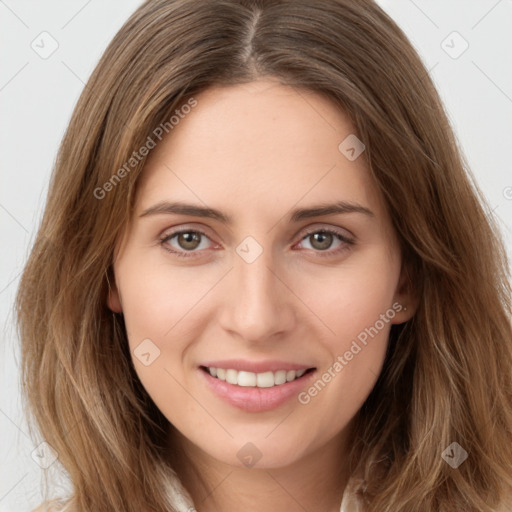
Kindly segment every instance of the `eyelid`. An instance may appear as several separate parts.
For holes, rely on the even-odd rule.
[[[192,224],[180,224],[175,226],[168,228],[162,231],[158,238],[161,239],[165,238],[184,232],[197,232],[202,234],[208,238],[213,241],[213,235],[209,234],[211,230],[209,228],[201,226],[202,227],[197,227]]]
[[[312,226],[307,227],[305,233],[301,236],[301,240],[306,236],[321,231],[333,232],[347,239],[350,239],[355,242],[357,237],[350,231],[344,228],[337,226],[328,225],[320,223]]]
[[[324,230],[325,231],[332,231],[346,238],[350,238],[355,241],[358,238],[349,230],[338,226],[334,226],[323,223],[317,223],[302,229],[301,228],[302,235],[300,235],[300,241],[309,234]],[[179,225],[169,228],[163,231],[159,238],[164,238],[170,235],[179,233],[186,230],[193,231],[197,231],[212,240],[213,237],[207,233],[208,228],[196,227],[192,224],[179,224]],[[299,235],[294,235],[290,240],[290,242],[298,236]]]

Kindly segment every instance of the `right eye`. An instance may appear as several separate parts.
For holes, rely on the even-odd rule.
[[[206,234],[199,230],[183,229],[170,233],[166,233],[160,240],[160,243],[165,250],[179,257],[193,257],[194,253],[199,252],[195,249],[206,249],[208,245],[201,247],[202,239],[203,238],[209,239]]]

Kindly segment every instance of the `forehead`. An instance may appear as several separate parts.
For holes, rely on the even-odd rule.
[[[282,85],[271,79],[246,84],[226,87],[213,87],[196,96],[197,105],[186,114],[180,116],[180,120],[152,151],[148,159],[139,184],[139,211],[157,201],[170,198],[183,201],[200,200],[210,206],[221,205],[232,215],[241,215],[239,206],[248,213],[253,206],[262,215],[264,211],[270,213],[272,218],[301,201],[309,202],[351,200],[373,205],[377,210],[381,202],[370,176],[363,155],[352,162],[339,149],[340,144],[355,131],[348,117],[330,100],[313,92]]]

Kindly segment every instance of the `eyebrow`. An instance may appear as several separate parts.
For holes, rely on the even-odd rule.
[[[213,219],[225,224],[229,224],[233,221],[229,216],[217,209],[191,204],[180,202],[162,201],[144,210],[139,217],[144,217],[162,214],[176,214],[180,215],[201,217]],[[305,219],[322,216],[336,214],[359,213],[374,218],[375,214],[368,208],[359,204],[345,201],[340,201],[332,204],[321,204],[306,208],[299,208],[292,210],[289,216],[291,222],[295,223]]]

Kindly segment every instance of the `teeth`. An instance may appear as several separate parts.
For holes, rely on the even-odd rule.
[[[274,373],[274,384],[276,385],[280,385],[285,383],[286,381],[286,376],[287,372],[285,370],[281,370]]]
[[[227,369],[226,372],[226,382],[230,383],[231,384],[238,384],[237,380],[238,374],[239,373],[235,370],[231,369]]]
[[[266,387],[273,387],[275,383],[274,374],[274,373],[269,371],[269,372],[260,373],[256,374],[256,386],[261,388]]]
[[[240,386],[248,387],[252,387],[256,386],[257,382],[257,377],[255,373],[243,371],[239,371],[238,374],[235,384],[237,384]]]
[[[253,387],[266,388],[284,384],[302,376],[307,371],[303,369],[296,371],[292,370],[288,371],[282,370],[275,372],[270,371],[261,373],[257,373],[212,367],[207,367],[211,376],[235,385],[246,387]]]

